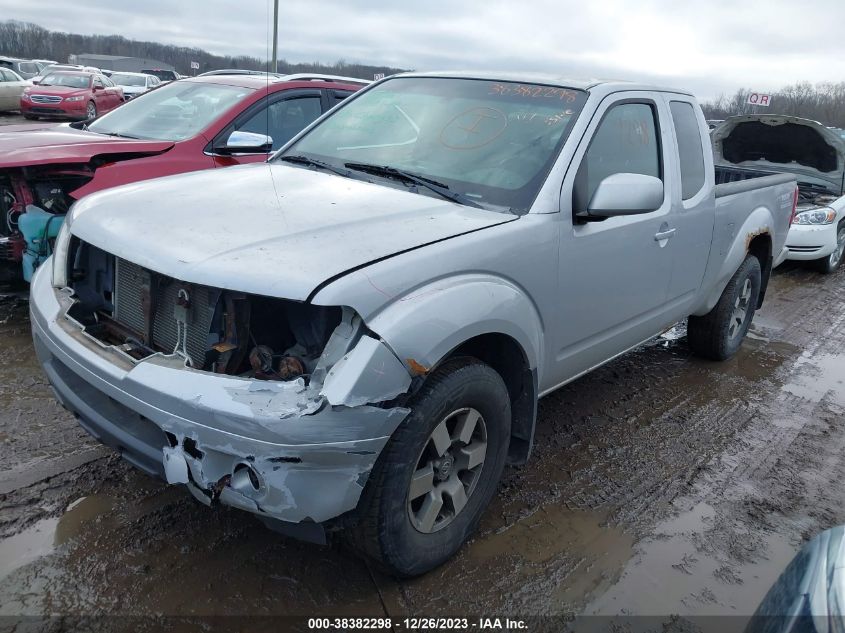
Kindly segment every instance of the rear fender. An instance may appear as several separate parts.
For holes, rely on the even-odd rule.
[[[732,239],[715,280],[710,290],[692,312],[693,315],[700,316],[708,313],[716,305],[729,281],[739,268],[749,253],[749,248],[753,240],[760,235],[767,235],[772,239],[775,223],[771,211],[765,207],[761,206],[756,208],[746,219],[738,230],[732,233]],[[771,264],[767,261],[760,261],[761,268],[765,271]]]

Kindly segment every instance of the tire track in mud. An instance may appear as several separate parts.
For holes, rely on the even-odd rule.
[[[37,522],[57,520],[68,537],[44,555],[0,581],[0,604],[18,604],[36,613],[47,604],[62,613],[123,610],[139,613],[380,614],[386,608],[391,615],[507,612],[525,614],[574,613],[608,595],[606,605],[622,606],[626,580],[652,541],[671,545],[653,569],[676,586],[688,588],[676,578],[706,579],[673,598],[673,610],[724,609],[723,587],[748,591],[756,583],[747,575],[755,561],[784,555],[808,529],[845,518],[822,494],[829,481],[841,481],[844,467],[835,454],[845,446],[845,429],[836,427],[837,403],[813,386],[819,356],[843,351],[844,271],[826,279],[796,266],[774,276],[767,303],[739,355],[726,363],[709,363],[689,356],[682,326],[541,400],[534,457],[527,467],[507,470],[499,493],[474,539],[456,558],[423,578],[401,582],[371,574],[365,565],[341,549],[317,547],[280,538],[243,513],[228,509],[208,511],[177,490],[152,481],[111,456],[0,497],[3,537],[28,531]],[[66,438],[67,451],[83,450],[87,439]],[[780,540],[762,538],[773,531]]]

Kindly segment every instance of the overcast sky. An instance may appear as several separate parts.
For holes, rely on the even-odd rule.
[[[290,61],[361,62],[422,70],[474,68],[541,71],[569,76],[646,80],[689,89],[706,98],[742,87],[763,91],[801,80],[818,81],[845,81],[845,56],[841,45],[845,34],[845,0],[528,0],[504,2],[493,0],[362,1],[352,0],[280,0],[279,56]],[[151,0],[128,2],[117,0],[38,0],[0,0],[0,18],[34,22],[47,28],[85,34],[121,34],[129,38],[200,47],[214,53],[267,57],[272,0]]]

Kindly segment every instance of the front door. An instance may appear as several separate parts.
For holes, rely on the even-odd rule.
[[[561,204],[561,239],[559,265],[559,311],[554,323],[555,354],[550,356],[547,389],[587,371],[606,359],[623,352],[659,331],[666,325],[667,291],[671,273],[670,241],[671,179],[665,172],[662,157],[667,155],[666,126],[668,118],[665,104],[644,93],[630,92],[611,95],[601,104],[580,144],[564,183]],[[634,173],[655,176],[664,182],[664,202],[658,209],[649,213],[583,221],[576,216],[586,208],[601,179],[616,173]]]
[[[224,143],[233,130],[269,135],[273,140],[272,151],[276,151],[312,122],[321,116],[326,104],[321,90],[298,90],[280,93],[271,96],[269,100],[261,101],[235,119],[233,123],[222,131],[215,140],[215,145]],[[239,164],[264,161],[268,158],[268,153],[235,155],[223,155],[214,153],[215,166],[222,167]]]

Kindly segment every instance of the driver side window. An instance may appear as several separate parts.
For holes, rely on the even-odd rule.
[[[573,189],[573,210],[576,214],[585,212],[599,183],[608,176],[618,173],[632,173],[653,176],[662,179],[660,153],[660,138],[658,134],[654,106],[648,103],[623,103],[612,107],[607,111],[595,132],[577,173]]]
[[[278,100],[261,109],[252,116],[242,123],[235,126],[235,130],[268,135],[272,137],[273,141],[272,150],[276,151],[298,133],[322,114],[321,98],[317,96],[310,96]]]

